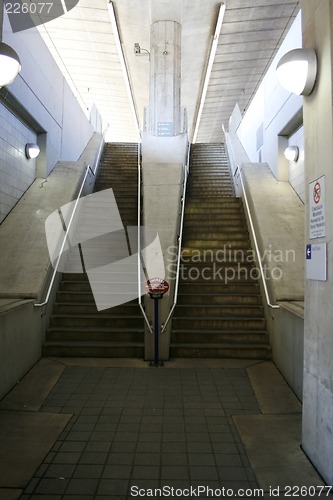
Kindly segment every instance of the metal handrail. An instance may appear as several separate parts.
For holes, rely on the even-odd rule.
[[[89,164],[86,167],[84,178],[81,184],[77,198],[75,202],[73,210],[68,224],[66,230],[56,263],[55,267],[54,267],[52,276],[45,299],[42,303],[35,303],[34,306],[39,308],[47,305],[51,295],[55,280],[58,270],[59,265],[64,249],[75,213],[81,196],[85,186],[88,175],[90,173],[94,176],[96,175],[96,171],[99,163],[103,148],[104,144],[104,133],[92,168]]]
[[[150,333],[153,333],[153,330],[142,304],[141,274],[141,173],[142,163],[141,152],[142,145],[140,141],[138,144],[138,203],[137,226],[137,236],[138,240],[137,245],[137,258],[138,280],[138,303],[142,314],[148,329]]]
[[[178,293],[179,283],[180,267],[181,257],[182,243],[184,220],[185,207],[186,193],[187,181],[189,173],[189,165],[190,149],[190,145],[188,145],[188,148],[186,164],[184,167],[184,180],[182,198],[182,207],[180,217],[180,226],[178,242],[177,268],[176,271],[176,279],[173,304],[171,308],[168,316],[165,322],[161,327],[161,333],[164,333],[170,320],[172,316],[178,300]]]
[[[264,274],[260,252],[257,239],[252,217],[246,193],[243,179],[242,172],[238,165],[233,176],[235,176],[238,170],[243,194],[243,198],[245,202],[246,207],[251,230],[256,253],[259,265],[261,277],[265,294],[267,304],[270,308],[275,309],[279,309],[280,307],[279,305],[271,303],[266,281]]]

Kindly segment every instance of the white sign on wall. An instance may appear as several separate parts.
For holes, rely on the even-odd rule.
[[[326,236],[326,216],[325,212],[326,208],[325,203],[325,176],[323,176],[309,183],[309,238],[314,239],[321,238]]]
[[[308,280],[327,281],[327,247],[326,243],[319,243],[317,244],[308,244],[306,247],[306,276]]]

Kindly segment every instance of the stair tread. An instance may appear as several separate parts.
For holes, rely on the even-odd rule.
[[[71,346],[91,346],[106,347],[119,346],[123,347],[130,346],[142,346],[144,342],[131,342],[125,341],[127,342],[117,341],[84,341],[79,339],[74,341],[70,340],[60,340],[46,341],[45,346],[60,346],[64,345]]]
[[[128,332],[132,333],[137,332],[143,332],[143,328],[137,327],[110,327],[108,326],[104,327],[98,326],[100,327],[90,326],[51,326],[46,330],[52,332],[61,330],[62,331],[67,332],[71,331],[76,332],[82,331],[82,330],[94,332],[94,331],[99,332],[104,332],[106,331],[112,333],[117,333],[117,332],[121,333]]]
[[[243,330],[238,328],[234,330],[227,328],[225,329],[221,328],[213,330],[211,329],[191,328],[173,328],[172,331],[174,333],[185,333],[190,335],[192,333],[202,333],[210,335],[215,335],[219,333],[223,334],[224,333],[229,333],[232,335],[242,334],[240,335],[248,334],[249,336],[253,334],[259,334],[264,336],[268,335],[267,330]]]
[[[235,344],[226,342],[212,343],[200,343],[192,342],[194,343],[186,342],[172,342],[171,341],[170,346],[175,347],[190,347],[188,346],[196,347],[213,348],[217,348],[222,346],[225,347],[235,348]],[[247,344],[246,343],[242,344],[237,344],[237,348],[254,348],[259,347],[266,348],[270,350],[270,346],[267,344],[255,344],[251,343]]]
[[[98,314],[98,319],[105,319],[103,318],[111,319],[109,318],[116,319],[134,319],[136,318],[141,320],[142,318],[143,317],[139,314],[131,315],[114,315],[106,314],[101,311],[96,311],[96,313],[85,314],[83,313],[61,313],[53,314],[52,317],[55,318],[59,318],[63,317],[66,318],[72,317],[77,319],[78,318],[96,318]]]

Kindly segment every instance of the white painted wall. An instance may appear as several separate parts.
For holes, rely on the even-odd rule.
[[[0,224],[35,179],[36,160],[32,159],[27,159],[25,153],[25,145],[30,142],[36,143],[36,134],[15,117],[7,108],[0,104]]]
[[[21,59],[22,69],[15,81],[7,87],[15,97],[29,112],[47,133],[46,157],[43,175],[45,177],[50,173],[58,161],[74,161],[78,159],[94,131],[93,127],[69,87],[48,49],[44,43],[36,28],[31,29],[16,33],[12,33],[7,14],[4,14],[3,41],[13,47]]]
[[[275,177],[279,180],[283,180],[288,181],[288,164],[283,155],[284,146],[281,151],[278,137],[281,132],[302,107],[303,101],[302,97],[296,96],[283,89],[277,79],[275,70],[276,66],[282,55],[294,48],[302,47],[301,24],[301,16],[299,13],[270,67],[246,113],[237,131],[238,136],[251,162],[264,162],[268,163]],[[263,145],[261,148],[261,159],[259,156],[259,147],[257,134],[261,126],[263,127]]]

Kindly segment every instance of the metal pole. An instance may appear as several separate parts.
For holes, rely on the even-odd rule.
[[[155,298],[154,301],[154,366],[157,367],[159,366],[159,303],[159,299]]]

